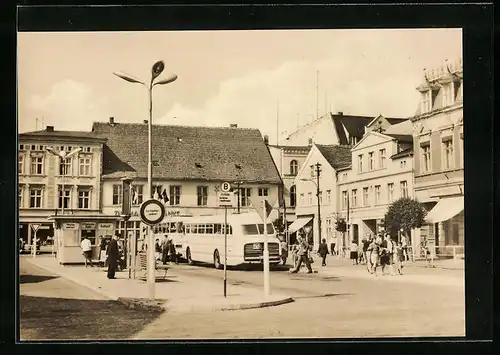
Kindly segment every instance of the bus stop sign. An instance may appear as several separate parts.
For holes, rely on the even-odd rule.
[[[165,208],[163,204],[159,201],[154,199],[151,199],[144,202],[143,203],[140,208],[140,215],[142,222],[151,226],[157,224],[162,221],[165,215]]]

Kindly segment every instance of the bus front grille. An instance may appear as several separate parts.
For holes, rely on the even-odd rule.
[[[245,261],[252,261],[257,260],[263,257],[264,242],[260,242],[258,243],[251,243],[245,244],[244,249],[244,257]],[[279,247],[279,243],[268,243],[269,255],[270,259],[280,258]]]

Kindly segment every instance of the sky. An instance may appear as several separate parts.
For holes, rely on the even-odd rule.
[[[415,88],[423,81],[423,68],[431,69],[443,65],[446,60],[456,60],[462,56],[462,29],[418,29],[390,30],[380,29],[358,30],[334,30],[203,31],[119,32],[18,32],[18,129],[20,133],[40,129],[50,124],[57,130],[91,130],[92,122],[106,121],[113,116],[118,123],[137,123],[149,118],[148,89],[139,84],[132,84],[114,76],[112,72],[124,72],[144,81],[151,80],[151,66],[158,60],[164,60],[165,68],[159,79],[175,73],[179,78],[172,83],[153,88],[153,123],[202,126],[227,126],[237,123],[238,127],[257,128],[274,144],[305,124],[329,111],[353,115],[400,117],[410,117],[416,112],[420,98]]]

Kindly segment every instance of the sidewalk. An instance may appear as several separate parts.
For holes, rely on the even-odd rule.
[[[34,258],[26,258],[27,261],[36,266],[58,275],[78,284],[88,288],[108,298],[122,302],[130,308],[146,308],[150,310],[166,310],[170,312],[208,311],[225,310],[234,310],[267,307],[293,302],[293,298],[279,294],[264,295],[263,289],[257,289],[245,286],[227,284],[227,298],[223,294],[223,279],[219,282],[200,277],[176,274],[175,268],[168,269],[166,280],[163,280],[163,271],[156,272],[155,301],[147,300],[148,290],[147,282],[137,279],[145,273],[136,273],[136,279],[128,279],[128,271],[117,272],[114,280],[107,279],[106,269],[98,267],[70,266],[61,266],[53,256],[38,256]]]
[[[362,264],[352,265],[352,261],[348,259],[339,259],[329,255],[327,258],[327,266],[321,267],[321,258],[314,255],[313,269],[318,271],[318,275],[329,276],[337,276],[354,278],[375,279],[383,281],[403,283],[418,283],[430,285],[453,286],[465,288],[465,281],[464,264],[463,260],[441,260],[435,261],[435,268],[426,267],[426,261],[407,262],[403,270],[403,275],[390,276],[390,272],[388,268],[385,269],[386,276],[377,276],[368,273],[366,266]],[[382,267],[378,267],[376,272],[380,275]],[[398,273],[394,265],[395,273]]]

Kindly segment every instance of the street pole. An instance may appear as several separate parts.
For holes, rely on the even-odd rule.
[[[266,296],[268,296],[270,292],[270,283],[269,256],[268,242],[267,225],[267,216],[266,205],[265,200],[262,201],[263,207],[262,205],[263,210],[264,236],[264,249],[263,253],[264,261],[264,292]]]
[[[225,213],[224,233],[224,241],[225,239],[224,248],[224,293],[224,297],[227,297],[227,249],[227,206],[224,207]]]
[[[239,215],[240,211],[240,183],[238,180],[237,185],[237,212]]]
[[[148,246],[147,250],[148,256],[148,291],[149,299],[154,300],[155,298],[155,265],[154,248],[154,244],[152,226],[148,226]],[[152,94],[153,82],[154,78],[152,76],[151,82],[149,88],[149,110],[148,133],[148,184],[149,198],[151,199],[153,194],[152,193]]]
[[[32,248],[33,254],[33,256],[31,257],[35,258],[36,256],[37,240],[37,230],[35,230],[34,235],[34,240],[33,245],[34,247]]]
[[[318,216],[318,238],[319,236],[318,245],[322,244],[321,243],[321,236],[322,238],[321,231],[322,233],[321,226],[321,218],[320,199],[320,187],[319,183],[320,173],[320,168],[321,164],[319,163],[316,164],[317,190]]]

